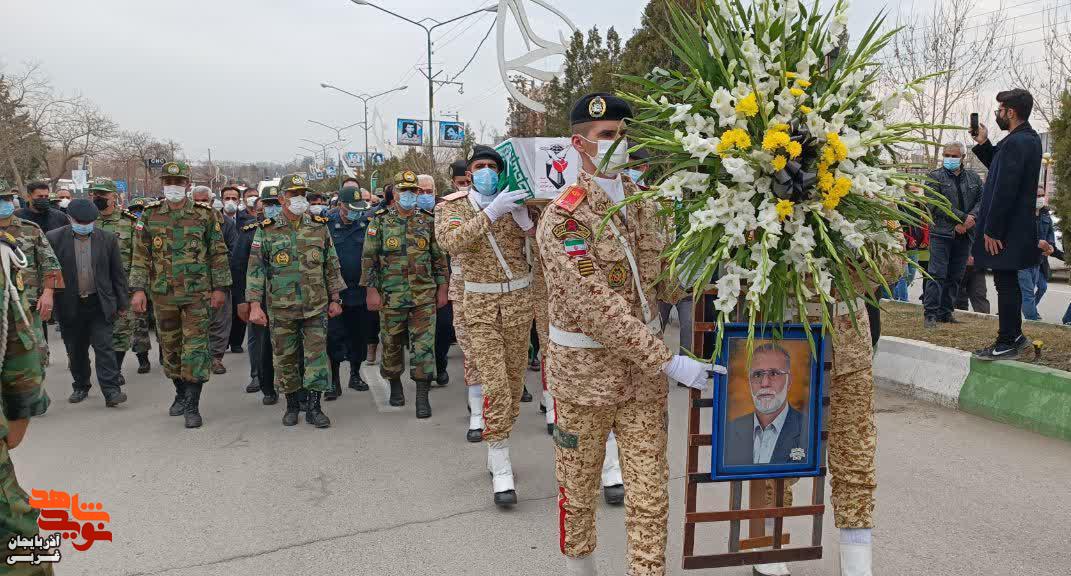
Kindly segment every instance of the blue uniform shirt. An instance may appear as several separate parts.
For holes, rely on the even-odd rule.
[[[373,212],[371,208],[361,212],[349,211],[348,216],[348,222],[344,222],[336,207],[327,213],[329,221],[327,225],[331,234],[340,263],[341,271],[347,287],[340,294],[344,306],[365,306],[365,298],[366,290],[358,284],[362,273],[361,262],[363,252],[365,237],[369,219]]]

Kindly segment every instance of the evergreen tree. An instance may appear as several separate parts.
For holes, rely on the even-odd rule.
[[[1055,171],[1056,189],[1052,204],[1054,211],[1060,219],[1060,226],[1063,234],[1064,244],[1063,249],[1067,252],[1067,243],[1071,236],[1071,92],[1065,91],[1061,97],[1058,115],[1050,124],[1050,132],[1053,142],[1052,165],[1048,168]]]

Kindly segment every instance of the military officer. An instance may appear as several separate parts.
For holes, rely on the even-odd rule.
[[[278,186],[266,186],[261,197],[254,197],[255,202],[249,209],[249,214],[263,216],[240,227],[239,237],[236,241],[234,256],[238,264],[232,292],[237,302],[237,313],[239,318],[248,323],[250,306],[246,298],[247,277],[249,258],[256,232],[264,222],[270,222],[281,215],[282,207],[279,202]],[[263,405],[275,405],[279,399],[274,384],[274,369],[269,327],[250,323],[248,352],[250,367],[250,380],[244,390],[248,393],[261,392]],[[267,299],[265,293],[260,300],[262,311],[267,309]],[[271,321],[269,316],[268,325]]]
[[[664,575],[668,509],[667,424],[667,377],[702,388],[712,367],[686,357],[674,355],[663,342],[655,301],[656,282],[661,274],[660,255],[665,244],[654,203],[635,202],[614,215],[604,228],[600,225],[611,206],[638,192],[633,182],[618,172],[627,159],[623,120],[632,116],[626,102],[608,93],[584,96],[571,111],[572,143],[583,161],[577,183],[560,194],[541,215],[537,236],[549,297],[549,342],[546,366],[548,383],[556,401],[558,421],[554,432],[557,478],[559,483],[560,541],[569,575],[595,575],[595,501],[609,433],[614,431],[620,450],[624,477],[629,575]]]
[[[528,336],[533,317],[530,287],[529,240],[536,230],[523,201],[528,193],[524,191],[502,191],[498,177],[506,165],[495,149],[485,146],[475,146],[467,167],[475,189],[446,196],[436,215],[436,237],[451,256],[461,264],[464,293],[465,326],[471,343],[472,359],[482,380],[484,429],[483,438],[488,444],[488,464],[492,477],[494,500],[497,505],[507,506],[517,503],[508,440],[519,410],[527,360]]]
[[[131,341],[131,349],[136,355],[138,362],[137,374],[146,374],[151,370],[148,354],[151,349],[150,330],[154,330],[151,302],[146,312],[142,314],[130,312],[133,318],[133,329]],[[136,218],[140,218],[145,206],[146,198],[140,197],[131,200],[127,210]]]
[[[339,293],[345,287],[326,217],[308,214],[310,204],[305,196],[309,189],[302,175],[291,174],[282,177],[279,189],[284,196],[281,215],[264,222],[254,236],[249,257],[246,297],[250,305],[249,319],[252,323],[265,326],[268,321],[260,302],[265,294],[271,318],[270,329],[275,370],[275,386],[286,395],[286,408],[282,421],[284,426],[296,425],[299,413],[299,391],[305,390],[307,395],[306,421],[318,428],[330,427],[330,419],[321,411],[321,393],[331,390],[326,349],[328,317],[337,317],[342,311]]]
[[[208,338],[210,309],[215,310],[224,305],[232,280],[219,215],[208,205],[194,202],[186,196],[190,183],[190,167],[182,162],[169,162],[162,167],[163,201],[148,203],[135,227],[134,251],[129,284],[133,292],[132,307],[135,313],[145,313],[148,303],[147,292],[151,298],[158,325],[158,335],[165,375],[174,381],[176,397],[168,413],[173,416],[184,415],[186,428],[199,428],[202,424],[199,403],[203,385],[209,378],[211,359]]]
[[[434,350],[436,369],[435,381],[440,386],[445,386],[449,384],[448,361],[449,351],[455,339],[453,328],[453,308],[449,299],[446,304],[438,309],[436,313],[435,341]],[[418,199],[433,199],[432,203],[437,204],[443,199],[437,197],[435,177],[428,174],[417,174],[419,188]],[[447,265],[451,266],[451,259],[447,256]]]
[[[400,378],[403,370],[403,348],[407,334],[410,347],[410,374],[416,384],[416,418],[427,418],[432,415],[428,395],[435,372],[434,349],[436,310],[447,302],[448,291],[446,258],[435,237],[433,215],[434,197],[419,200],[417,177],[411,170],[396,174],[392,202],[386,207],[376,211],[369,223],[363,252],[361,286],[366,288],[367,309],[381,312],[381,330],[383,345],[381,373],[390,383],[389,403],[393,406],[403,406],[405,401]]]
[[[31,538],[38,535],[38,511],[30,506],[26,491],[19,485],[9,452],[19,446],[27,431],[30,419],[44,414],[49,406],[49,399],[42,384],[43,370],[36,343],[25,280],[20,283],[17,279],[20,273],[15,252],[20,246],[13,236],[5,232],[0,234],[0,286],[5,287],[0,293],[0,311],[3,328],[0,335],[4,340],[0,372],[0,511],[0,542],[5,543],[0,549],[0,565],[4,574],[12,576],[51,576],[53,572],[50,564],[8,563],[9,556],[25,556],[35,551],[18,547],[13,548],[8,544],[14,537]],[[1,191],[9,192],[5,186]]]
[[[0,232],[6,232],[16,239],[19,248],[27,259],[26,268],[14,274],[13,282],[21,289],[25,289],[33,326],[42,368],[48,365],[49,352],[46,332],[43,324],[52,317],[54,298],[54,290],[62,287],[63,282],[57,257],[42,230],[36,224],[13,215],[15,207],[15,191],[0,186]]]
[[[89,186],[89,193],[100,214],[96,222],[99,228],[115,235],[119,248],[125,273],[129,279],[133,250],[134,228],[139,217],[131,212],[120,209],[117,202],[117,190],[113,181],[106,179],[98,179]],[[113,332],[113,346],[119,371],[119,386],[125,385],[125,379],[122,374],[122,366],[125,355],[130,348],[135,325],[135,314],[129,310],[125,310],[115,321]]]

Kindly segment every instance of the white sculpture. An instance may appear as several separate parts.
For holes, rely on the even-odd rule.
[[[537,80],[548,82],[562,72],[561,68],[558,72],[541,70],[528,65],[543,58],[565,54],[569,41],[559,29],[559,43],[542,38],[535,34],[530,25],[522,0],[503,0],[498,4],[497,17],[497,35],[499,67],[503,82],[514,99],[526,107],[540,113],[545,112],[547,108],[541,103],[535,101],[521,93],[509,78],[509,72],[515,71]],[[517,23],[528,53],[510,60],[505,59],[504,43],[507,12],[511,12]],[[575,25],[560,11],[543,0],[530,0],[533,2],[560,17],[571,30],[570,36],[577,31]],[[539,47],[533,50],[532,43]]]

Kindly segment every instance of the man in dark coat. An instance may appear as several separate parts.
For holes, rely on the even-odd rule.
[[[250,380],[245,389],[246,393],[255,393],[259,391],[263,394],[262,401],[263,405],[275,405],[278,400],[278,394],[274,387],[274,370],[269,327],[249,323],[248,355],[250,366]],[[235,244],[234,253],[236,264],[232,294],[235,299],[237,316],[244,322],[248,321],[250,306],[246,298],[246,282],[249,256],[256,231],[264,220],[254,219],[239,229],[239,234]],[[267,218],[262,212],[266,201],[278,207],[278,187],[271,186],[265,188],[263,197],[257,199],[250,211],[253,216],[261,215]],[[266,306],[266,297],[261,302],[262,306]]]
[[[1022,332],[1022,298],[1017,271],[1039,265],[1039,255],[1036,216],[1036,194],[1039,178],[1042,152],[1040,138],[1028,121],[1033,105],[1033,95],[1021,88],[997,93],[996,122],[1000,128],[1010,133],[995,146],[989,142],[985,124],[979,127],[973,152],[989,170],[983,191],[973,251],[975,265],[991,269],[998,294],[999,331],[995,344],[974,353],[979,360],[1013,359],[1029,342]]]

